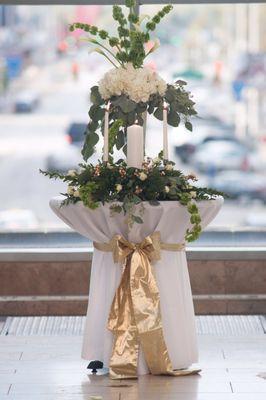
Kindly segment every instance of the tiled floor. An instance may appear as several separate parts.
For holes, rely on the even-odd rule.
[[[21,336],[38,335],[52,336],[56,335],[65,336],[79,336],[83,333],[86,316],[35,316],[33,317],[0,317],[0,335],[17,335]],[[240,336],[266,334],[266,317],[262,315],[196,315],[196,327],[199,335],[209,334],[214,335],[235,335]]]
[[[12,335],[0,335],[0,400],[143,400],[266,400],[266,336],[264,332],[258,333],[254,332],[243,335],[200,334],[199,338],[201,374],[197,376],[177,377],[164,377],[142,376],[138,380],[112,381],[105,375],[93,376],[88,374],[86,368],[87,362],[80,359],[82,337],[78,335],[59,336],[37,335],[20,336]]]

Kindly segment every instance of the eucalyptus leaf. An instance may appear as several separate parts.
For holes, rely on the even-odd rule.
[[[168,86],[168,87],[165,94],[165,99],[170,103],[176,99],[176,89],[172,86]]]
[[[153,115],[157,118],[157,119],[162,121],[163,119],[163,107],[159,106],[161,107],[158,107],[155,111]]]
[[[174,101],[170,103],[170,109],[173,111],[177,112],[178,110],[178,105],[177,101]]]
[[[93,104],[96,105],[100,105],[104,104],[104,98],[103,100],[99,92],[99,87],[97,86],[93,86],[91,89],[90,99]]]
[[[150,103],[151,105],[152,103],[153,107],[158,107],[163,105],[163,98],[162,100],[161,96],[157,95],[155,95],[152,99]]]
[[[92,119],[94,122],[102,120],[104,116],[105,112],[105,110],[99,106],[95,105],[92,105],[89,111],[89,115]]]
[[[135,215],[131,215],[132,220],[136,223],[141,224],[143,223],[143,221],[141,217]]]
[[[88,133],[92,132],[95,132],[97,130],[98,126],[98,122],[91,120],[87,126],[86,132]]]
[[[98,105],[94,105],[94,103],[90,108],[88,113],[91,118],[94,119],[94,116],[97,111],[98,107]]]
[[[137,113],[144,113],[146,111],[147,107],[146,103],[140,102],[142,103],[137,103],[136,109]]]
[[[134,100],[128,99],[127,98],[122,102],[121,107],[121,108],[124,113],[129,113],[135,110],[137,105],[138,104],[133,101]]]
[[[82,150],[82,154],[85,161],[87,161],[89,157],[91,157],[94,152],[94,147],[97,143],[99,141],[99,137],[97,133],[91,133],[86,135],[85,142]]]
[[[193,127],[191,123],[192,122],[186,121],[185,124],[186,129],[187,129],[192,132],[193,131]]]
[[[97,111],[96,116],[97,120],[100,121],[104,118],[105,112],[105,110],[104,109],[99,107]]]
[[[154,108],[155,108],[153,104],[150,103],[147,110],[149,114],[152,114],[154,112]]]
[[[123,131],[121,130],[119,130],[116,138],[116,144],[117,150],[120,150],[123,146],[125,143],[125,135]]]
[[[88,147],[88,146],[84,144],[83,148],[81,152],[82,155],[84,160],[87,161],[94,153],[94,148],[92,147]]]
[[[117,114],[117,118],[122,120],[124,125],[128,124],[127,123],[127,114],[126,114],[119,108],[118,107]]]
[[[143,126],[144,122],[144,120],[142,114],[137,114],[137,118],[136,118],[138,122],[138,125]]]
[[[170,123],[168,124],[174,127],[178,127],[180,122],[180,117],[177,113],[170,109],[170,113],[169,111],[167,118],[167,122]]]
[[[134,124],[136,120],[136,115],[135,111],[131,111],[133,112],[129,112],[127,115],[127,123],[129,126]]]
[[[185,106],[186,105],[180,102],[178,102],[176,107],[176,111],[181,114],[187,115],[188,113],[187,111],[187,107]]]
[[[117,99],[113,101],[113,105],[120,107],[124,114],[125,113],[130,113],[130,112],[135,110],[137,106],[137,103],[130,99],[127,96],[123,95],[122,95],[117,98]]]

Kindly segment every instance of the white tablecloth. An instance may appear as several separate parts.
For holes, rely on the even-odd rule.
[[[122,234],[127,240],[138,243],[155,231],[160,231],[162,243],[183,243],[186,230],[190,225],[188,212],[185,207],[174,201],[164,201],[158,206],[152,206],[145,202],[144,223],[140,224],[135,223],[130,231],[125,223],[125,218],[123,214],[116,214],[111,218],[108,204],[102,205],[95,211],[85,207],[82,202],[65,206],[61,206],[62,197],[55,197],[50,202],[51,208],[66,224],[87,238],[97,242],[107,242],[116,234]],[[172,252],[161,250],[161,260],[154,264],[158,287],[160,292],[162,320],[165,339],[172,365],[174,369],[185,368],[198,361],[198,355],[193,304],[185,251]],[[83,342],[82,357],[89,360],[101,360],[108,368],[112,347],[112,334],[106,327],[110,307],[121,276],[121,265],[113,263],[112,253],[101,252],[95,249],[93,257],[90,282],[89,302]],[[203,228],[207,226],[217,214],[223,203],[223,198],[219,197],[215,200],[198,202]],[[141,350],[140,352],[138,370],[138,374],[147,374],[148,370]]]

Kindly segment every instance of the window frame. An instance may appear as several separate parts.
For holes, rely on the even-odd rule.
[[[54,1],[50,0],[42,0],[38,1],[34,0],[0,0],[0,5],[55,5],[111,5],[118,4],[122,5],[126,2],[123,0],[58,0]],[[266,0],[215,0],[174,0],[170,1],[166,0],[136,0],[137,6],[145,5],[166,4],[181,4],[185,5],[194,4],[261,4],[266,3]]]

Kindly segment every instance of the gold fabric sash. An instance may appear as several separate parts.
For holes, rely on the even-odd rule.
[[[155,232],[138,244],[129,242],[120,235],[115,235],[109,243],[94,243],[94,247],[99,250],[113,252],[114,263],[122,263],[124,267],[120,283],[117,289],[112,303],[108,321],[108,329],[114,333],[114,341],[110,364],[110,377],[116,379],[137,378],[137,371],[139,343],[143,350],[146,362],[151,373],[155,375],[185,375],[189,373],[195,373],[195,371],[183,370],[175,371],[172,367],[165,342],[163,333],[160,306],[160,298],[153,267],[150,262],[161,259],[161,249],[171,251],[180,251],[185,248],[185,244],[166,244],[161,242],[159,232]]]

